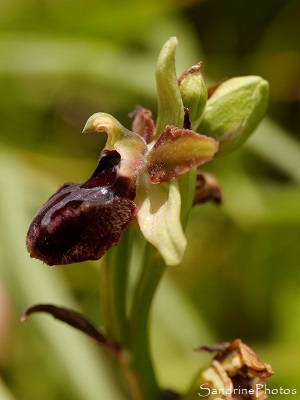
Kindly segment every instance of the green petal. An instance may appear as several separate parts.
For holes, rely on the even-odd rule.
[[[156,78],[158,102],[158,115],[156,125],[156,135],[160,134],[167,125],[174,125],[181,128],[183,125],[184,110],[179,88],[176,75],[175,64],[175,53],[178,42],[175,37],[171,37],[165,44],[162,49],[159,56],[156,68]]]
[[[223,154],[231,152],[241,146],[261,121],[266,111],[268,100],[268,82],[257,76],[246,76],[230,79],[221,84],[212,95],[207,102],[206,108],[199,126],[196,130],[203,134],[215,138],[219,143],[219,154]]]
[[[186,239],[182,229],[180,218],[181,202],[179,189],[177,181],[155,185],[151,185],[148,173],[143,173],[140,178],[137,190],[137,194],[135,201],[138,207],[138,212],[137,217],[140,228],[146,240],[158,249],[167,265],[176,265],[181,261],[186,245]]]
[[[155,144],[147,156],[147,166],[151,183],[158,183],[171,181],[175,179],[180,175],[190,170],[191,168],[200,166],[212,159],[218,149],[218,143],[213,139],[199,134],[191,130],[185,129],[180,129],[174,126],[167,126],[160,136]]]

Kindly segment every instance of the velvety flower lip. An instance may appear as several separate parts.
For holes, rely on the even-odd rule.
[[[49,265],[61,265],[90,260],[100,259],[108,249],[118,243],[124,231],[136,214],[138,208],[132,200],[135,196],[135,189],[128,178],[118,176],[118,169],[120,158],[116,151],[106,151],[102,156],[95,171],[89,180],[82,184],[66,183],[57,190],[42,207],[34,218],[27,233],[26,244],[31,257],[40,259]]]

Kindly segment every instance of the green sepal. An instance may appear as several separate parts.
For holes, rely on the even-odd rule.
[[[156,68],[156,79],[158,103],[158,114],[156,123],[155,136],[159,135],[167,125],[172,125],[183,128],[184,109],[177,80],[175,66],[175,53],[178,42],[176,37],[171,37],[164,45],[159,55]]]
[[[99,112],[92,115],[88,120],[83,130],[83,133],[90,132],[103,132],[108,134],[105,150],[113,151],[114,150],[120,154],[121,158],[119,173],[122,175],[132,179],[137,179],[139,173],[144,166],[145,160],[145,155],[147,151],[147,145],[144,139],[137,134],[123,127],[117,119],[108,114]]]

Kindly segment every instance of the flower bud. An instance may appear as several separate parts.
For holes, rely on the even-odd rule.
[[[189,117],[192,127],[197,126],[198,123],[205,108],[207,100],[207,89],[201,73],[201,62],[191,67],[182,73],[178,80],[180,91],[184,107],[188,109],[189,113]]]
[[[220,85],[208,100],[203,116],[197,131],[204,135],[212,137],[219,141],[219,154],[225,154],[233,151],[240,147],[259,124],[264,116],[267,107],[268,97],[268,82],[258,76],[247,76],[229,79]]]

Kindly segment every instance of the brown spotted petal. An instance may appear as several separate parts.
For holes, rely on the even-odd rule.
[[[230,343],[224,343],[209,347],[205,346],[200,347],[197,351],[204,351],[212,353],[217,353],[209,368],[202,372],[201,380],[205,382],[201,387],[207,394],[206,398],[209,400],[214,399],[218,396],[227,400],[263,400],[267,397],[263,389],[267,378],[274,374],[269,364],[262,363],[253,351],[238,338]]]
[[[112,246],[117,244],[126,228],[137,212],[137,207],[133,201],[135,190],[128,178],[118,176],[118,166],[120,159],[117,152],[111,151],[101,157],[97,169],[89,180],[83,184],[67,183],[60,187],[54,195],[43,205],[34,218],[27,233],[26,244],[31,257],[39,259],[50,265],[60,265],[99,259]]]
[[[167,125],[148,154],[147,161],[147,167],[150,178],[150,182],[155,184],[174,180],[180,175],[186,172],[190,169],[201,165],[211,160],[214,156],[218,149],[218,143],[214,140],[188,129],[180,129],[171,125]]]

